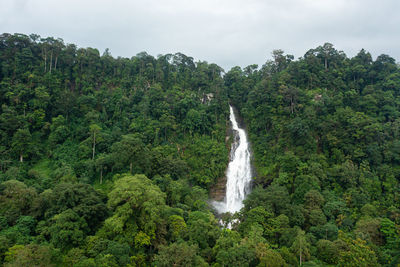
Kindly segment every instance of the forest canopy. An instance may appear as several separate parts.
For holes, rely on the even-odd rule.
[[[114,58],[108,49],[101,54],[96,48],[82,48],[51,37],[3,33],[0,38],[0,262],[6,266],[189,266],[398,266],[400,260],[400,70],[392,56],[380,55],[375,60],[363,49],[351,59],[328,43],[308,51],[298,60],[280,50],[274,50],[271,58],[262,66],[234,67],[227,72],[217,65],[195,60],[181,53],[152,56],[144,51],[130,58]],[[224,177],[229,158],[229,103],[235,106],[245,122],[251,144],[256,173],[252,189],[239,213],[218,215],[209,204],[210,190]],[[232,229],[223,228],[220,222],[232,224]]]

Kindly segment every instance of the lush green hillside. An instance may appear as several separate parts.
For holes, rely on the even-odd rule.
[[[102,56],[97,49],[65,45],[62,40],[50,38],[41,39],[37,36],[13,35],[3,34],[0,38],[0,92],[1,111],[0,118],[0,216],[0,260],[19,265],[30,258],[49,263],[69,265],[76,262],[79,266],[122,265],[153,261],[160,248],[169,249],[168,245],[182,239],[187,241],[202,237],[205,231],[198,232],[203,226],[210,231],[210,241],[202,249],[213,247],[220,230],[207,206],[208,190],[224,173],[228,159],[228,150],[224,140],[228,113],[228,103],[220,66],[203,62],[193,62],[192,58],[181,54],[165,55],[155,58],[143,52],[131,58],[113,58],[107,50]],[[192,240],[189,245],[178,245],[197,256],[200,251]]]
[[[400,262],[400,131],[400,70],[394,59],[386,55],[381,55],[374,61],[369,53],[363,50],[351,59],[328,43],[315,49],[310,50],[299,60],[293,61],[293,57],[278,50],[273,52],[274,60],[266,63],[259,71],[253,65],[244,69],[234,68],[225,75],[225,80],[231,100],[240,108],[242,115],[247,122],[258,173],[257,186],[246,202],[238,228],[242,234],[248,235],[253,227],[260,227],[268,244],[277,249],[289,264],[295,264],[296,260],[292,256],[300,257],[311,266],[324,266],[328,264],[343,266],[397,266]],[[292,253],[287,255],[286,248]]]
[[[6,266],[297,266],[301,259],[302,266],[397,266],[400,252],[400,149],[399,68],[391,57],[382,54],[374,61],[364,49],[351,60],[328,44],[309,51],[298,61],[280,51],[273,51],[274,61],[268,62],[260,69],[256,66],[234,68],[225,74],[219,66],[205,62],[194,62],[192,58],[182,54],[151,56],[143,52],[131,58],[113,58],[107,49],[101,56],[97,49],[76,47],[59,39],[3,34],[0,40],[0,260]],[[253,191],[232,230],[222,229],[207,203],[209,190],[224,173],[228,160],[228,147],[225,138],[228,121],[228,100],[238,108],[248,127],[258,174]],[[227,215],[224,220],[233,219]]]

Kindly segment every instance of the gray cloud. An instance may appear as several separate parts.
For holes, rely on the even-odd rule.
[[[349,56],[354,56],[362,47],[371,52],[375,57],[383,53],[391,55],[398,60],[400,58],[399,33],[400,17],[395,13],[399,10],[400,2],[395,0],[263,0],[144,0],[140,1],[132,0],[0,0],[0,32],[36,33],[45,36],[61,37],[68,43],[74,43],[82,47],[95,47],[102,51],[109,47],[114,56],[130,57],[142,51],[146,51],[154,56],[167,53],[181,52],[200,60],[217,63],[226,69],[236,65],[244,67],[250,64],[263,64],[270,56],[272,50],[278,48],[297,57],[303,56],[307,50],[327,42],[333,43],[337,49],[342,50]]]

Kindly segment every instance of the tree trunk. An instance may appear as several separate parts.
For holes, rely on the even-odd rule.
[[[101,166],[100,175],[100,184],[102,184],[103,176],[103,169]]]
[[[294,112],[294,105],[293,96],[291,96],[290,101],[290,108],[292,115]]]
[[[44,62],[45,60],[44,64],[45,62],[44,67],[44,71],[46,74],[47,68],[47,53],[46,49],[43,50],[44,56]]]
[[[132,169],[133,165],[131,161],[130,166],[130,172],[132,175]]]
[[[58,56],[56,56],[55,61],[54,70],[56,70],[58,58]]]
[[[92,160],[94,160],[95,154],[96,139],[96,134],[94,131],[93,141],[92,156]]]
[[[300,253],[299,257],[300,263],[300,267],[302,264],[302,254],[301,245],[300,247]]]
[[[51,51],[50,60],[50,66],[49,71],[51,74],[52,68],[52,62],[53,50]]]
[[[22,164],[23,160],[23,154],[21,152],[20,157],[20,161]]]

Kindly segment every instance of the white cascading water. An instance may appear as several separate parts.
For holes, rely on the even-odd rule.
[[[251,174],[251,167],[249,146],[245,130],[239,127],[232,107],[230,105],[230,119],[234,136],[233,142],[231,148],[230,161],[226,173],[227,179],[225,200],[223,203],[219,202],[214,202],[215,207],[219,213],[230,212],[232,214],[239,211],[243,206],[243,201],[250,190]]]

